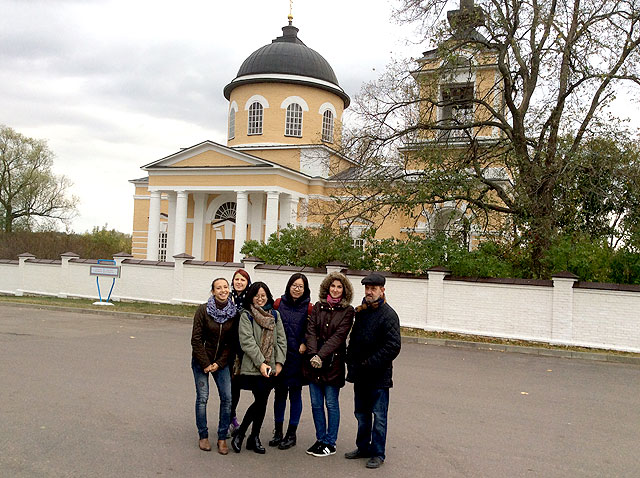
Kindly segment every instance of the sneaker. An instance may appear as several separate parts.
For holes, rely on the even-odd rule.
[[[322,457],[328,456],[332,455],[336,453],[336,449],[334,446],[326,444],[322,444],[312,453],[311,453],[313,456]]]
[[[306,450],[306,453],[310,455],[312,455],[316,452],[319,447],[323,446],[323,445],[320,441],[316,441],[313,445]]]

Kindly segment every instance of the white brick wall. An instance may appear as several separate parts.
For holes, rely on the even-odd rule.
[[[386,291],[387,300],[397,312],[403,326],[433,330],[539,341],[578,346],[597,347],[640,352],[640,292],[633,292],[579,288],[574,287],[575,279],[560,277],[541,285],[445,280],[446,272],[434,270],[429,272],[429,278],[387,278]],[[111,300],[132,300],[171,303],[202,303],[208,298],[211,281],[219,276],[230,280],[237,265],[210,265],[194,264],[186,259],[176,259],[175,267],[116,259],[121,266],[121,277],[116,280]],[[48,264],[21,257],[19,263],[0,263],[0,293],[19,295],[30,293],[60,296],[97,298],[96,277],[88,275],[90,264],[63,257],[62,263]],[[282,294],[292,271],[261,266],[248,260],[244,265],[253,280],[268,283],[275,299]],[[317,300],[319,285],[326,274],[317,272],[305,272],[309,280],[313,302]],[[355,290],[353,305],[359,305],[363,296],[362,275],[349,275]],[[103,301],[108,296],[112,278],[100,277],[100,284]],[[327,270],[340,270],[328,266]]]

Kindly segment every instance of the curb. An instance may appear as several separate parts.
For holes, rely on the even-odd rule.
[[[636,356],[617,355],[606,353],[587,352],[557,349],[549,349],[541,347],[530,346],[520,346],[479,342],[464,341],[458,340],[402,336],[402,343],[414,343],[427,345],[442,346],[509,353],[517,353],[530,355],[547,356],[572,359],[579,359],[615,363],[622,363],[636,365],[640,365],[640,357]]]
[[[529,355],[547,356],[571,359],[579,359],[612,363],[618,363],[640,365],[640,356],[617,355],[606,353],[587,352],[529,346],[520,346],[501,344],[424,337],[402,336],[402,342],[426,345],[440,346],[509,353],[517,353]],[[108,315],[125,318],[142,319],[157,319],[182,321],[191,320],[191,317],[129,312],[113,311],[101,309],[92,309],[13,302],[0,301],[0,306],[4,305],[12,307],[24,307],[49,310],[58,310],[76,312],[89,312],[100,315]]]

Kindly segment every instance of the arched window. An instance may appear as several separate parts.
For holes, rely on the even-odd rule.
[[[262,134],[263,124],[263,107],[258,101],[252,103],[248,111],[248,135],[257,135]]]
[[[334,119],[332,111],[327,109],[323,114],[322,129],[322,141],[333,143],[334,125]]]
[[[228,128],[228,138],[229,140],[234,139],[235,135],[235,133],[236,109],[232,108],[229,113]]]
[[[236,215],[236,202],[226,202],[221,205],[216,212],[214,218],[214,222],[229,220],[235,221]]]
[[[287,107],[286,114],[285,132],[285,136],[289,136],[302,137],[302,114],[303,116],[302,107],[296,103],[292,103]]]

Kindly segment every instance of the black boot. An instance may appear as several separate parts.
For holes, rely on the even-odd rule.
[[[252,450],[256,453],[261,454],[265,454],[266,450],[265,449],[262,445],[258,435],[251,435],[247,438],[246,449],[248,450]]]
[[[269,441],[268,445],[272,447],[274,447],[279,446],[283,439],[283,423],[281,422],[276,422],[275,421],[273,438]]]
[[[285,450],[290,448],[296,445],[296,435],[297,425],[289,424],[286,434],[284,438],[280,443],[278,447],[281,450]]]
[[[231,446],[235,453],[240,453],[242,446],[242,445],[244,438],[244,432],[241,432],[239,428],[234,431],[233,437],[231,441]]]

